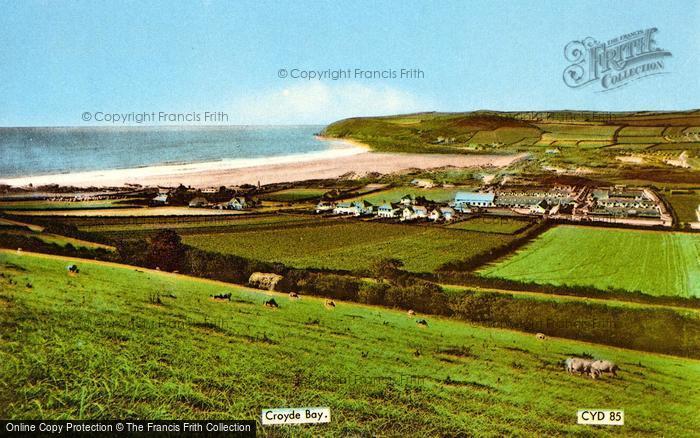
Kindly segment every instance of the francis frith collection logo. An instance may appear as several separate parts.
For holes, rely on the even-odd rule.
[[[619,36],[604,42],[598,41],[591,37],[569,42],[564,49],[564,55],[567,61],[572,63],[563,71],[564,84],[572,88],[580,88],[588,85],[595,84],[600,87],[600,91],[608,91],[625,86],[636,80],[655,75],[667,73],[664,58],[671,56],[671,52],[658,47],[655,38],[658,28],[648,28]]]

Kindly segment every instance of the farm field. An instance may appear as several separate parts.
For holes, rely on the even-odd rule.
[[[24,236],[25,237],[33,237],[49,244],[56,244],[60,246],[65,246],[69,244],[77,248],[96,249],[101,248],[109,251],[113,251],[116,249],[111,246],[102,244],[73,238],[50,233],[25,231],[21,230],[4,230],[0,227],[0,235],[4,234]]]
[[[695,234],[595,228],[571,226],[557,226],[549,230],[511,256],[481,269],[480,273],[485,276],[545,284],[591,286],[601,289],[617,289],[642,292],[653,295],[674,295],[683,297],[700,296],[700,235]]]
[[[189,218],[185,221],[170,220],[166,221],[113,221],[107,224],[96,224],[89,222],[81,224],[79,220],[76,224],[81,231],[104,234],[110,234],[126,239],[133,238],[134,233],[141,234],[156,231],[167,228],[177,230],[180,235],[205,230],[217,231],[226,229],[239,230],[283,225],[293,225],[316,222],[316,219],[301,215],[279,215],[249,216],[240,215],[233,217],[207,218]]]
[[[388,258],[396,258],[405,262],[405,269],[415,272],[430,272],[447,262],[463,260],[509,242],[515,236],[469,232],[436,227],[401,225],[372,222],[346,221],[334,223],[322,223],[301,227],[221,233],[183,235],[183,243],[206,250],[234,254],[248,258],[272,262],[280,262],[293,267],[305,268],[309,267],[346,270],[361,270],[370,267],[373,262]]]
[[[696,210],[700,204],[700,191],[691,191],[691,193],[668,194],[664,195],[678,215],[678,220],[685,223],[692,222],[697,222],[698,218],[696,214]]]
[[[409,194],[415,197],[422,196],[431,201],[440,202],[446,202],[454,200],[455,194],[459,191],[468,191],[474,187],[463,187],[441,188],[422,189],[416,187],[408,186],[406,187],[396,187],[381,191],[376,192],[350,199],[347,201],[361,200],[365,200],[375,205],[379,205],[385,202],[398,202],[404,196]]]
[[[309,200],[314,200],[319,198],[330,189],[314,188],[293,188],[264,194],[260,195],[260,199],[281,202],[289,202]]]
[[[104,217],[154,216],[232,216],[236,215],[247,214],[245,211],[227,210],[222,210],[206,208],[172,207],[159,207],[155,208],[141,207],[133,208],[118,208],[90,209],[62,210],[17,210],[12,212],[12,214],[38,216],[75,217],[87,216]]]
[[[5,218],[0,218],[0,231],[4,228],[11,227],[24,227],[32,231],[39,232],[43,231],[45,228],[40,226],[17,221]]]
[[[9,211],[16,210],[72,210],[95,209],[122,208],[131,206],[124,200],[108,200],[86,201],[77,201],[73,202],[63,201],[33,200],[25,201],[0,201],[0,210],[5,210]]]
[[[0,385],[0,417],[9,419],[186,418],[197,419],[259,419],[261,409],[285,406],[329,406],[333,422],[323,425],[273,429],[281,435],[417,435],[446,436],[591,434],[591,426],[575,425],[577,409],[590,407],[625,408],[625,425],[610,432],[636,436],[692,436],[700,427],[700,419],[696,414],[700,377],[700,361],[551,338],[544,343],[531,335],[505,330],[484,328],[444,318],[428,317],[428,327],[420,328],[404,312],[340,302],[334,310],[326,310],[321,299],[305,296],[293,302],[284,295],[177,275],[94,261],[0,251],[0,304],[7,329],[0,343],[0,379],[13,385]],[[619,377],[596,380],[566,374],[560,363],[566,356],[586,354],[613,360],[621,366]],[[211,294],[232,293],[232,301],[218,302],[210,299]],[[261,304],[272,295],[281,307],[268,310]],[[75,276],[66,275],[67,264],[77,264],[81,272]],[[606,436],[608,429],[594,430]]]
[[[532,222],[504,217],[479,217],[447,225],[446,228],[470,231],[485,232],[504,234],[513,234],[518,232],[529,226]]]

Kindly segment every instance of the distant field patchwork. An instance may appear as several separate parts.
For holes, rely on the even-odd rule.
[[[592,286],[602,289],[620,289],[642,292],[653,295],[700,296],[700,235],[684,233],[674,233],[565,226],[559,226],[548,231],[515,254],[480,271],[481,275],[543,284]]]

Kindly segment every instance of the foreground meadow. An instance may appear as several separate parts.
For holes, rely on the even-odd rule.
[[[325,309],[322,300],[306,297],[292,302],[284,295],[164,273],[90,261],[1,251],[0,304],[3,311],[0,365],[0,412],[1,418],[233,418],[258,419],[263,408],[290,406],[330,406],[332,413],[332,424],[273,429],[281,435],[399,434],[434,436],[450,434],[497,435],[617,434],[659,436],[691,436],[700,426],[696,413],[700,376],[700,362],[557,339],[538,341],[533,335],[479,327],[447,319],[428,317],[428,327],[421,328],[403,312],[339,302],[334,310]],[[623,368],[619,377],[596,380],[566,374],[559,362],[569,355],[585,353],[614,360]],[[577,408],[624,408],[626,426],[614,429],[575,425]],[[281,307],[269,310],[261,304],[272,295]],[[77,263],[81,273],[70,277],[65,270],[68,263]],[[210,295],[231,292],[232,301],[214,301]]]
[[[700,297],[700,235],[695,234],[597,228],[568,226],[552,228],[514,254],[481,270],[482,275],[543,284],[593,286],[600,289],[616,289],[642,292],[653,295],[674,295],[684,297]]]

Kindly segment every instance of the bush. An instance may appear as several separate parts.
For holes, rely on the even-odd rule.
[[[358,298],[359,302],[367,304],[379,305],[385,303],[385,297],[386,293],[389,288],[389,284],[384,282],[378,283],[371,282],[373,283],[366,282],[361,285],[358,294]]]

